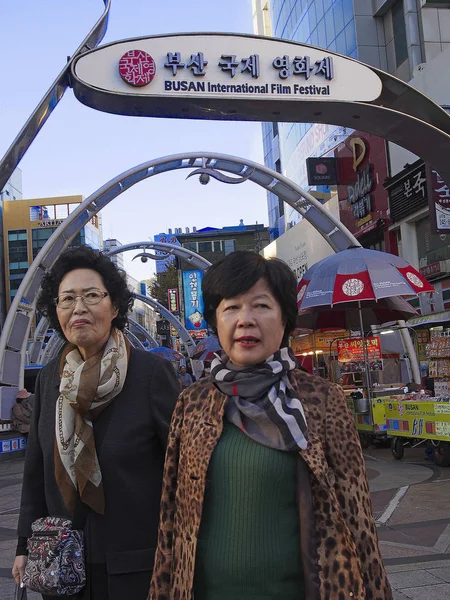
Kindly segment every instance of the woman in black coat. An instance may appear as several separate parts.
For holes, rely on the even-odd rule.
[[[152,571],[157,532],[164,453],[171,415],[178,393],[177,379],[170,363],[152,354],[131,348],[123,333],[132,298],[123,277],[109,258],[87,246],[66,250],[43,279],[37,309],[49,318],[52,326],[65,336],[68,343],[60,356],[42,368],[37,380],[32,422],[26,457],[18,532],[19,540],[13,574],[17,584],[22,581],[27,558],[27,540],[31,535],[31,524],[38,518],[50,516],[66,516],[84,524],[87,583],[78,598],[85,600],[123,600],[126,596],[137,600],[146,598]]]

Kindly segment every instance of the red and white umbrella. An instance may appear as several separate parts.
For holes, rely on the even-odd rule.
[[[423,293],[433,292],[434,288],[419,272],[400,257],[387,253],[358,247],[354,247],[337,253],[320,261],[307,270],[298,285],[297,301],[299,309],[303,309],[320,306],[332,306],[336,304],[347,302],[361,302],[397,296],[413,296]]]

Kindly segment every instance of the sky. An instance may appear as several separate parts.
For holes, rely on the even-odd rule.
[[[260,123],[244,123],[127,117],[100,112],[80,104],[69,88],[20,163],[24,199],[79,194],[87,197],[108,181],[133,166],[152,159],[181,152],[208,151],[235,155],[263,163],[262,135]],[[61,70],[68,56],[72,54],[101,14],[104,6],[102,0],[22,0],[18,2],[0,0],[1,23],[0,52],[0,155],[4,154],[27,119]],[[189,171],[182,170],[157,176],[136,185],[110,203],[102,212],[103,238],[116,237],[123,244],[146,240],[170,228],[238,225],[241,218],[246,223],[268,223],[266,191],[251,182],[230,186],[213,180],[206,186],[200,185],[196,176],[186,181]],[[165,33],[190,32],[222,32],[253,33],[251,0],[210,0],[203,2],[172,0],[164,2],[152,0],[112,0],[108,29],[102,44],[126,38]],[[132,262],[133,252],[125,254],[125,265],[136,279],[148,278],[154,269],[153,261],[143,264],[138,260]]]

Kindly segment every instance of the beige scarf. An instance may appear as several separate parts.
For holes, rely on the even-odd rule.
[[[104,514],[105,502],[101,472],[96,451],[94,433],[92,422],[112,401],[122,390],[126,378],[129,355],[129,344],[121,331],[113,329],[109,339],[102,351],[84,361],[77,347],[72,344],[67,345],[61,357],[61,367],[60,395],[56,404],[55,478],[68,511],[73,512],[78,491],[82,501],[99,514]]]

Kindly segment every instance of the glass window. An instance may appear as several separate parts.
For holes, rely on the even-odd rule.
[[[349,55],[355,50],[356,46],[356,36],[354,19],[352,19],[347,25],[344,30],[345,34],[346,44],[346,53]]]
[[[337,36],[336,41],[336,50],[337,52],[342,54],[346,54],[346,45],[345,32],[343,31]]]
[[[227,255],[235,251],[235,240],[233,239],[229,240],[224,240],[223,243],[224,247],[224,251],[225,255]]]
[[[344,18],[342,0],[337,0],[334,5],[332,11],[333,9],[333,14],[334,18],[336,35],[340,33],[344,27]]]
[[[326,13],[325,17],[326,33],[326,37],[327,47],[330,45],[335,38],[335,29],[334,25],[333,14],[331,10],[330,10]]]
[[[392,14],[394,38],[394,42],[396,58],[396,66],[399,67],[408,57],[408,52],[406,34],[405,20],[402,0],[398,0],[392,7]]]
[[[344,22],[346,24],[350,22],[354,17],[353,6],[353,0],[342,0],[342,6],[343,10]]]
[[[10,263],[20,262],[28,260],[28,247],[27,234],[26,230],[9,230],[8,233],[8,259]]]
[[[185,248],[192,251],[197,252],[197,242],[185,242],[181,245]]]
[[[221,252],[222,248],[222,244],[220,240],[216,241],[214,241],[213,246],[213,251],[216,252]]]
[[[204,242],[198,242],[199,253],[206,252],[212,252],[212,242],[210,241],[206,241]]]
[[[323,18],[318,24],[317,28],[318,38],[318,45],[323,48],[326,48],[327,44],[326,34],[325,29],[325,22]]]

